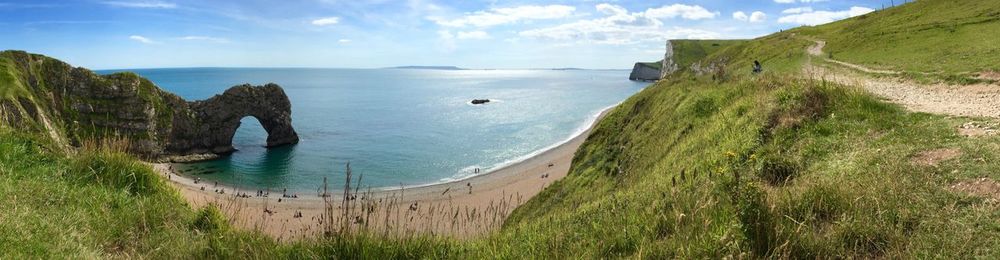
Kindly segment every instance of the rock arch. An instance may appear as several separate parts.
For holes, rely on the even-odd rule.
[[[206,100],[192,102],[188,102],[187,114],[174,114],[172,134],[167,146],[166,152],[170,154],[182,155],[214,153],[219,154],[231,153],[235,150],[231,143],[242,118],[250,116],[258,120],[268,134],[266,143],[267,147],[272,147],[297,143],[299,138],[291,123],[291,103],[281,87],[275,84],[269,84],[262,86],[252,86],[248,84],[231,87],[223,93]]]

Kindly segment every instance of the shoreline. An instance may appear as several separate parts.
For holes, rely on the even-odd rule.
[[[404,189],[414,189],[459,182],[470,180],[479,177],[492,174],[536,157],[558,148],[572,142],[578,138],[586,138],[585,134],[589,134],[589,131],[612,109],[618,106],[620,103],[603,108],[599,112],[588,117],[587,122],[577,129],[568,137],[560,141],[518,157],[492,165],[492,169],[481,173],[464,176],[460,178],[444,181],[444,179],[439,181],[425,184],[405,185],[401,187],[388,186],[373,188],[379,191],[392,191]]]
[[[198,183],[192,177],[174,173],[168,163],[155,163],[152,167],[166,178],[195,209],[211,204],[219,206],[236,226],[252,230],[259,230],[281,240],[307,239],[321,235],[326,225],[333,221],[332,215],[358,218],[356,223],[385,223],[374,229],[398,235],[409,235],[422,233],[443,234],[458,238],[467,238],[491,232],[499,228],[508,215],[516,208],[568,173],[574,155],[596,125],[617,104],[603,109],[579,131],[565,140],[513,161],[494,170],[453,181],[414,186],[370,188],[360,189],[351,186],[356,192],[350,201],[341,201],[345,191],[332,189],[328,191],[328,199],[316,194],[287,198],[275,191],[266,197],[256,196],[257,190],[247,190],[226,184]],[[378,212],[354,216],[359,206],[379,206]],[[224,194],[217,193],[216,189],[224,189]],[[493,216],[477,216],[477,212]],[[248,197],[236,197],[242,192]],[[465,217],[460,217],[459,211],[465,212]],[[451,219],[443,217],[452,215]]]

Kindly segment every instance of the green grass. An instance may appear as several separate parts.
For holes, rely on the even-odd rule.
[[[0,183],[0,200],[4,213],[0,220],[0,244],[4,245],[0,253],[0,258],[92,258],[119,257],[188,258],[193,256],[220,255],[216,244],[221,245],[235,256],[265,256],[286,249],[264,236],[243,232],[210,230],[200,231],[191,225],[196,222],[194,212],[169,186],[148,167],[128,155],[101,150],[85,151],[76,156],[66,157],[49,152],[55,146],[32,135],[19,134],[0,126]]]
[[[964,120],[907,112],[850,88],[782,78],[744,79],[707,88],[695,81],[661,82],[625,102],[600,123],[575,160],[571,174],[516,211],[493,246],[510,247],[513,256],[592,257],[638,256],[712,258],[749,253],[765,256],[815,257],[826,256],[855,257],[892,256],[994,256],[999,253],[981,249],[1000,247],[1000,230],[973,228],[977,226],[998,226],[984,200],[962,196],[946,190],[949,184],[960,179],[983,176],[997,177],[996,144],[997,138],[971,139],[957,136],[954,128]],[[938,167],[922,167],[909,162],[917,152],[953,146],[964,151],[961,158],[943,163]],[[776,168],[768,165],[788,165],[781,181],[773,181],[770,171]],[[936,245],[941,239],[951,242]]]
[[[746,40],[670,40],[673,46],[674,54],[673,60],[680,68],[684,69],[688,68],[695,63],[703,60],[709,55],[727,47],[746,42]]]
[[[835,59],[877,68],[915,72],[938,73],[948,75],[976,73],[988,70],[999,71],[1000,65],[995,61],[1000,60],[1000,38],[989,36],[1000,34],[1000,2],[973,0],[930,0],[926,1],[914,1],[908,4],[821,26],[800,28],[792,31],[828,41],[825,50]]]
[[[14,98],[14,97],[26,95],[28,91],[20,80],[20,72],[14,63],[7,57],[0,56],[0,98]]]
[[[662,67],[662,59],[661,61],[653,62],[644,62],[640,63],[642,64],[649,67],[657,69],[661,69]]]

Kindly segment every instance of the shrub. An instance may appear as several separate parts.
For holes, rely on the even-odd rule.
[[[775,221],[766,200],[766,193],[759,187],[752,183],[736,183],[731,192],[733,196],[733,200],[736,205],[737,214],[741,224],[740,228],[744,237],[750,246],[752,251],[759,256],[765,256],[771,254],[776,243],[776,238]]]
[[[783,158],[774,156],[763,159],[758,170],[758,175],[762,180],[771,185],[782,185],[793,178],[798,175],[799,167],[795,164]]]
[[[91,183],[116,189],[121,189],[135,195],[147,195],[159,192],[164,192],[168,189],[163,182],[149,166],[143,164],[125,153],[102,150],[91,150],[82,152],[70,161],[69,176],[85,183]]]
[[[210,205],[203,207],[197,211],[195,219],[191,224],[191,229],[203,232],[212,232],[225,230],[228,226],[226,218],[214,204],[210,204]]]
[[[822,183],[809,187],[797,197],[789,201],[789,204],[785,210],[788,215],[797,219],[801,222],[830,223],[838,218],[851,206],[844,191],[831,184]]]

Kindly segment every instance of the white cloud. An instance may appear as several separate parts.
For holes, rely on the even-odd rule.
[[[623,7],[606,3],[602,3],[597,5],[596,8],[599,12],[610,15],[623,14],[627,14],[628,10]]]
[[[310,22],[314,25],[319,26],[323,26],[337,24],[339,23],[340,19],[339,17],[327,17],[323,18],[317,19]]]
[[[698,29],[675,27],[668,28],[657,18],[678,17],[686,17],[680,12],[668,15],[668,9],[658,8],[653,11],[631,13],[623,7],[609,4],[600,4],[594,7],[606,17],[577,21],[549,27],[522,31],[518,34],[522,37],[529,38],[565,42],[578,42],[621,45],[626,44],[634,44],[642,42],[660,42],[670,39],[685,38],[696,39],[719,38],[719,33]],[[687,15],[689,19],[703,16],[701,15]],[[679,10],[685,8],[675,8],[671,10]],[[718,14],[713,12],[712,17]]]
[[[162,9],[172,9],[177,8],[177,5],[173,3],[157,1],[105,1],[100,3],[114,7],[135,8],[139,8]]]
[[[159,44],[159,42],[154,41],[146,37],[137,35],[132,35],[128,37],[130,38],[129,39],[145,44]]]
[[[461,18],[449,19],[434,16],[426,18],[442,26],[451,27],[463,27],[467,26],[486,27],[513,23],[526,20],[540,20],[566,18],[574,13],[575,7],[563,5],[549,5],[545,6],[531,5],[503,8],[494,8],[487,11],[479,11],[467,14]]]
[[[213,37],[205,36],[185,36],[183,37],[179,37],[178,39],[189,41],[206,41],[218,43],[229,43],[229,40],[224,38]]]
[[[350,39],[341,39],[337,41],[340,43],[345,44],[352,42],[351,41]]]
[[[481,40],[490,39],[491,37],[489,34],[483,31],[471,31],[467,32],[458,32],[456,36],[457,39],[464,39]]]
[[[778,3],[787,4],[794,3],[797,1],[795,0],[774,0],[774,2]]]
[[[766,14],[757,10],[750,15],[749,22],[754,23],[762,22],[766,20]]]
[[[709,19],[714,18],[720,14],[719,12],[712,12],[698,5],[692,5],[694,6],[679,4],[674,4],[669,6],[665,6],[658,8],[651,8],[645,11],[644,16],[652,18],[670,18],[681,17],[690,20]]]
[[[735,19],[741,21],[745,21],[753,23],[756,23],[765,21],[767,17],[765,13],[759,11],[755,11],[748,15],[742,11],[738,11],[733,13],[733,19]]]
[[[778,20],[779,23],[785,23],[805,25],[816,25],[828,23],[839,20],[865,14],[866,14],[875,10],[870,8],[854,6],[847,10],[839,11],[818,11],[806,12],[780,17]]]
[[[745,21],[749,20],[749,16],[745,13],[741,11],[738,11],[733,13],[732,17],[737,20],[744,21]]]
[[[790,8],[782,11],[783,14],[797,14],[802,13],[813,12],[813,9],[810,7],[798,7],[796,8]]]

